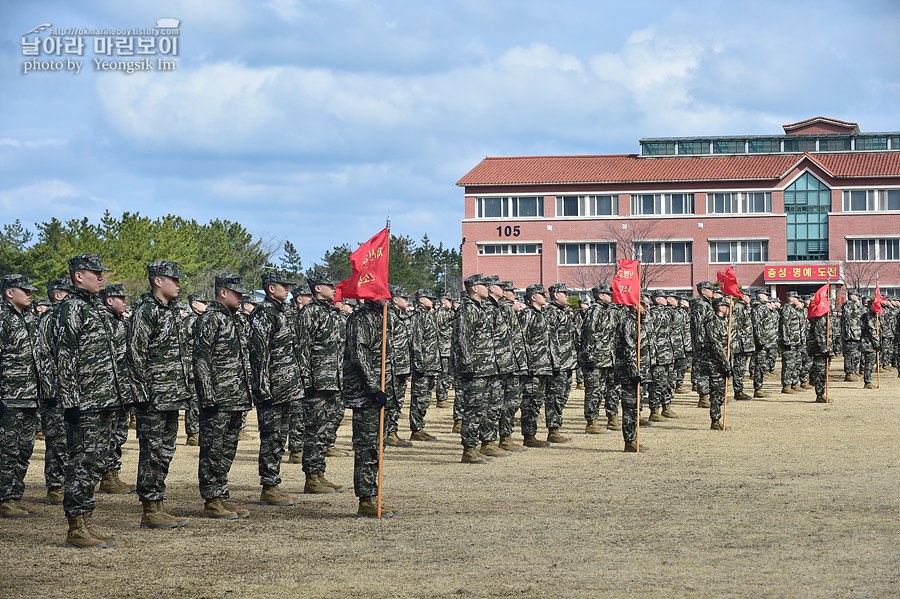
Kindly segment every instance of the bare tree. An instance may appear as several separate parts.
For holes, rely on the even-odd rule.
[[[616,268],[613,264],[593,264],[574,267],[571,270],[569,278],[571,286],[576,286],[581,289],[588,290],[595,286],[609,285]]]
[[[629,219],[609,225],[607,232],[610,237],[615,240],[619,257],[623,259],[637,259],[641,244],[654,244],[667,241],[671,236],[661,236],[657,234],[659,220]],[[661,280],[667,266],[647,259],[655,260],[655,256],[647,256],[647,246],[644,246],[643,259],[641,265],[641,288],[647,288]]]
[[[843,264],[843,279],[847,289],[854,289],[862,291],[874,288],[876,277],[880,263],[870,260],[864,261],[845,261]]]

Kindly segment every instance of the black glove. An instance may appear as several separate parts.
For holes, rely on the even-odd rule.
[[[585,372],[590,372],[594,371],[595,367],[595,362],[591,361],[592,362],[588,362],[584,363],[582,367]]]
[[[1,400],[0,403],[0,417],[2,417],[5,413],[6,409],[4,404]]]
[[[74,406],[75,407],[66,408],[63,415],[64,421],[72,425],[78,424],[80,420],[80,407]]]
[[[315,391],[316,391],[315,387],[306,387],[304,391],[305,398],[309,399],[315,397]]]
[[[144,402],[134,403],[134,408],[138,411],[142,412],[146,412],[149,408],[151,403],[150,401],[146,401]]]
[[[58,399],[54,397],[50,397],[48,398],[43,399],[43,404],[47,407],[51,408],[55,408],[58,404]],[[0,412],[1,415],[3,413],[1,412]]]
[[[255,404],[259,407],[270,407],[274,405],[274,400],[269,395],[268,399],[262,400],[258,400]]]
[[[213,405],[201,406],[199,409],[200,412],[206,415],[214,415],[219,412],[219,408],[217,404],[211,404]]]
[[[468,372],[466,373],[462,373],[460,376],[462,382],[468,383],[473,381],[474,380],[474,376],[472,373]]]
[[[732,374],[730,370],[726,368],[722,368],[719,372],[723,378],[730,378]]]
[[[641,383],[643,379],[641,375],[636,375],[631,377],[631,382],[636,385]]]
[[[372,396],[373,401],[375,405],[375,407],[380,408],[384,407],[386,403],[387,397],[383,391],[380,390],[375,392]]]

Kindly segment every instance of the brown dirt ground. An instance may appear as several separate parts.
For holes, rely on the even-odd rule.
[[[643,597],[895,597],[900,595],[900,459],[898,381],[895,369],[882,373],[880,390],[864,391],[861,383],[844,383],[839,360],[831,370],[830,405],[816,405],[813,393],[776,395],[777,379],[766,380],[771,399],[729,403],[727,432],[709,431],[708,411],[695,408],[696,395],[676,396],[679,419],[642,430],[648,454],[623,454],[621,432],[592,436],[583,434],[582,392],[573,390],[563,429],[574,437],[570,444],[528,451],[481,466],[460,465],[458,438],[450,434],[451,410],[431,408],[429,428],[440,440],[386,452],[386,502],[403,510],[399,516],[385,521],[357,520],[353,492],[324,496],[301,496],[299,505],[282,509],[257,505],[256,442],[242,443],[231,475],[233,500],[251,509],[251,519],[220,522],[202,518],[196,479],[197,448],[184,446],[182,435],[169,477],[169,511],[193,517],[189,527],[168,532],[139,529],[140,509],[136,496],[98,495],[96,521],[119,536],[118,547],[85,552],[64,548],[65,521],[60,507],[49,507],[43,516],[17,521],[0,521],[0,597]],[[38,442],[27,479],[26,501],[43,496],[43,443]],[[329,459],[329,479],[352,485],[352,458]],[[126,446],[123,479],[135,480],[137,448],[133,433]],[[302,492],[301,466],[284,463],[285,489]],[[350,449],[350,426],[340,428],[339,446]]]

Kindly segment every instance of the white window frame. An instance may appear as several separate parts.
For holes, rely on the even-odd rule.
[[[900,208],[891,209],[887,206],[890,195],[896,196],[900,195],[900,189],[894,188],[886,188],[884,189],[851,189],[842,191],[842,210],[845,212],[864,212],[881,211],[900,212]],[[852,209],[852,195],[861,193],[866,193],[866,208],[863,210],[856,210]]]
[[[614,217],[619,215],[618,202],[619,198],[617,194],[585,194],[581,195],[565,194],[556,196],[556,217],[561,218],[596,217]],[[563,214],[563,207],[566,199],[572,198],[577,198],[578,206],[578,213],[574,215]],[[600,198],[608,198],[611,204],[612,213],[607,214],[601,214],[597,211]]]
[[[498,220],[519,219],[534,220],[544,218],[544,197],[531,195],[519,195],[515,196],[478,196],[475,198],[476,206],[476,219],[483,220]],[[519,202],[522,200],[533,200],[536,202],[536,216],[523,216],[519,215]],[[501,207],[501,212],[500,216],[484,216],[485,211],[484,208],[485,202],[490,200],[493,201],[500,201]]]
[[[634,242],[633,249],[634,259],[641,260],[642,263],[651,264],[693,264],[693,242],[689,240],[672,240],[664,241],[642,240]],[[689,255],[687,261],[671,262],[672,248],[674,244],[685,244],[685,253]],[[646,244],[650,244],[654,245],[654,259],[657,255],[661,258],[652,262],[645,261],[640,250],[641,246]]]
[[[651,194],[643,193],[639,193],[631,195],[631,214],[635,216],[663,216],[667,215],[678,216],[695,214],[696,210],[695,197],[695,193],[677,192],[669,193],[655,193]],[[689,201],[689,211],[672,213],[673,196],[684,196],[681,202]],[[649,213],[643,211],[643,205],[644,199],[653,196],[654,211]]]
[[[479,242],[477,245],[479,256],[488,256],[529,255],[533,256],[542,254],[542,242],[497,243]],[[484,248],[489,246],[496,248],[503,248],[503,251],[486,252]],[[537,251],[529,252],[523,250],[528,246],[535,246]]]
[[[768,261],[768,239],[750,239],[748,240],[711,240],[708,242],[709,246],[709,264],[741,264],[764,263]],[[746,258],[749,253],[749,244],[760,244],[761,260],[750,260]],[[729,259],[725,261],[718,260],[718,244],[729,244]]]
[[[586,266],[609,265],[615,264],[616,260],[616,243],[612,241],[596,240],[598,241],[578,242],[571,242],[561,241],[557,242],[557,252],[558,266]],[[570,246],[578,246],[579,260],[577,263],[571,263],[564,260],[563,248]],[[608,246],[609,262],[601,262],[596,259],[600,245]]]
[[[849,262],[900,262],[900,238],[895,237],[891,238],[847,238],[846,259]],[[857,249],[863,246],[866,245],[867,258],[859,258]]]
[[[772,213],[772,194],[768,191],[727,191],[725,192],[718,191],[714,192],[707,192],[707,214],[768,214]],[[759,194],[763,194],[764,198],[764,211],[750,210],[750,198]],[[716,195],[724,196],[722,202],[727,204],[729,209],[722,211],[716,210]]]

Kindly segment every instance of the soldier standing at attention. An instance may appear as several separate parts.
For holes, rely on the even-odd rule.
[[[594,301],[587,310],[582,326],[579,347],[579,359],[584,375],[585,396],[584,407],[584,415],[587,422],[585,432],[589,434],[601,434],[604,429],[599,420],[601,405],[605,399],[608,405],[615,392],[613,376],[615,341],[615,334],[618,324],[618,316],[614,307],[611,303],[611,290],[606,286],[598,286],[591,290]],[[614,399],[612,404],[616,412],[611,416],[607,415],[608,424],[618,417],[618,406]]]
[[[415,295],[417,305],[412,317],[411,338],[411,359],[412,383],[409,416],[411,434],[410,441],[431,441],[436,439],[424,430],[426,423],[425,419],[431,398],[431,394],[441,373],[441,361],[439,347],[440,342],[434,306],[435,296],[426,289],[419,289]]]
[[[854,382],[858,380],[857,375],[860,371],[860,352],[862,317],[863,310],[858,292],[851,289],[848,293],[848,300],[843,304],[841,322],[842,343],[844,358],[845,382]]]
[[[509,378],[518,368],[512,350],[511,332],[508,324],[512,311],[507,312],[500,304],[505,295],[498,275],[484,277],[488,290],[488,299],[484,302],[491,320],[493,352],[497,370],[495,392],[491,397],[492,402],[485,406],[485,416],[480,428],[479,437],[481,441],[481,446],[478,452],[487,457],[507,457],[512,453],[497,446],[498,427],[505,400],[506,384]]]
[[[68,522],[66,545],[75,548],[109,547],[115,544],[115,536],[102,534],[92,526],[91,517],[95,507],[94,491],[102,476],[101,467],[105,458],[96,448],[108,446],[108,441],[114,434],[120,403],[114,349],[97,296],[103,283],[103,272],[110,270],[101,264],[101,256],[94,254],[81,254],[69,260],[70,277],[75,289],[61,304],[58,324],[57,365],[60,398],[64,409],[68,456],[65,469],[64,509]]]
[[[769,395],[763,390],[764,378],[767,371],[767,356],[769,351],[774,351],[776,342],[771,333],[771,329],[768,325],[769,316],[771,312],[766,292],[762,291],[757,293],[755,299],[751,300],[750,316],[753,335],[753,344],[754,350],[750,358],[749,366],[754,386],[753,398],[765,398]]]
[[[242,295],[246,292],[241,277],[235,274],[218,274],[215,280],[215,296],[197,322],[193,355],[193,365],[200,412],[200,453],[198,471],[200,492],[205,502],[204,515],[219,519],[247,518],[250,512],[224,501],[229,497],[228,476],[236,453],[242,418],[251,407],[249,350],[247,332],[240,313]]]
[[[2,297],[0,304],[0,518],[24,518],[41,514],[42,510],[29,507],[21,502],[24,491],[24,480],[33,451],[38,419],[38,402],[42,399],[41,382],[41,367],[34,343],[34,324],[28,309],[31,304],[31,297],[36,288],[31,285],[27,276],[20,274],[11,274],[0,277],[0,290]]]
[[[701,362],[706,359],[706,333],[702,326],[713,315],[712,300],[714,294],[712,284],[707,281],[697,283],[698,296],[691,303],[691,332],[694,344],[694,364],[692,370],[693,377],[696,382],[697,391],[699,395],[698,408],[710,408],[709,387],[709,381],[707,375],[701,367]]]
[[[331,444],[330,437],[332,430],[336,431],[344,410],[344,405],[341,393],[341,371],[344,339],[341,333],[342,322],[340,314],[331,305],[335,292],[335,281],[324,278],[311,278],[307,280],[314,297],[301,312],[300,317],[309,345],[311,379],[303,400],[303,410],[305,429],[302,459],[306,480],[303,493],[314,494],[327,494],[336,492],[336,486],[325,478],[326,456]]]
[[[308,285],[298,285],[292,291],[292,302],[290,308],[290,317],[294,326],[298,343],[298,359],[304,379],[310,380],[309,347],[306,330],[303,325],[301,315],[302,311],[312,298]],[[293,411],[291,415],[288,439],[289,464],[302,464],[302,455],[304,440],[304,431],[303,406],[305,402],[301,401],[292,406]],[[313,388],[308,383],[306,389]]]
[[[675,346],[676,342],[665,292],[661,290],[654,290],[651,295],[653,303],[645,315],[645,319],[650,347],[650,379],[647,383],[650,408],[649,422],[665,422],[667,418],[677,417],[670,407],[672,399],[674,376]],[[666,414],[661,413],[666,405]]]
[[[550,335],[544,311],[547,303],[547,293],[542,284],[534,284],[527,287],[525,297],[526,307],[518,313],[525,345],[527,364],[527,374],[522,377],[521,426],[525,447],[543,448],[549,446],[550,442],[537,439],[537,420],[548,392],[548,378],[553,373],[550,352]]]
[[[199,411],[192,367],[188,367],[188,388],[190,395],[188,400],[189,406],[184,412],[184,422],[186,437],[186,446],[199,446]],[[193,341],[195,324],[199,315],[206,311],[208,299],[196,294],[192,294],[188,298],[189,311],[183,322],[188,356],[188,363],[192,364]]]
[[[261,505],[288,506],[296,504],[295,498],[281,491],[280,463],[284,454],[293,404],[300,401],[305,387],[297,357],[297,347],[296,330],[287,314],[285,305],[290,287],[296,284],[286,272],[268,271],[261,276],[265,297],[250,317],[250,358],[252,377],[252,395],[256,407],[260,440],[258,467],[262,489],[260,499]]]
[[[506,351],[512,356],[514,371],[501,379],[501,404],[498,427],[499,447],[508,452],[525,451],[524,447],[512,441],[513,425],[516,411],[520,409],[522,401],[522,395],[521,376],[527,373],[527,362],[524,339],[516,308],[517,300],[513,283],[509,281],[499,283],[504,295],[497,302],[495,316],[504,316],[508,332],[509,344]],[[524,306],[519,303],[519,310]]]
[[[826,403],[825,395],[828,358],[833,355],[828,338],[827,324],[828,314],[809,318],[809,332],[807,340],[808,346],[808,354],[811,359],[810,378],[816,390],[816,403]]]
[[[393,354],[391,344],[393,337],[388,333],[386,339],[384,392],[381,387],[382,365],[383,307],[389,300],[364,300],[361,308],[351,315],[347,323],[347,333],[343,356],[344,388],[344,399],[348,408],[352,410],[352,435],[354,450],[354,491],[359,500],[358,517],[377,517],[378,467],[378,447],[380,416],[380,409],[384,407],[389,393],[395,393],[392,388],[395,383],[391,362]],[[382,505],[382,518],[392,517],[396,510]]]
[[[495,403],[499,394],[497,364],[493,339],[493,325],[488,298],[488,280],[480,274],[474,274],[463,281],[468,295],[463,300],[454,324],[453,337],[453,346],[456,352],[455,363],[461,385],[462,402],[461,442],[463,446],[462,463],[485,464],[488,458],[478,451],[481,428],[489,406]]]
[[[720,298],[715,301],[715,316],[709,318],[705,326],[707,352],[705,359],[708,363],[704,370],[709,374],[710,386],[710,408],[711,430],[724,430],[724,424],[722,420],[722,413],[725,397],[725,386],[727,377],[731,375],[732,370],[727,355],[728,338],[727,327],[727,321],[729,309],[729,300]]]
[[[861,351],[860,367],[863,375],[864,389],[872,389],[876,388],[872,381],[872,372],[876,369],[877,359],[877,353],[880,349],[881,343],[879,316],[874,310],[874,303],[867,297],[865,309],[861,318],[861,341],[860,345]]]
[[[439,341],[439,349],[441,364],[441,373],[437,376],[435,385],[436,407],[441,408],[448,407],[449,399],[449,388],[451,384],[450,367],[452,324],[454,313],[449,296],[441,294],[440,305],[436,307],[435,316],[438,329]]]
[[[559,432],[563,422],[562,415],[570,394],[572,379],[572,372],[576,365],[577,358],[575,344],[576,337],[575,326],[575,318],[571,307],[568,303],[567,287],[562,283],[556,283],[550,287],[550,302],[545,309],[550,339],[550,352],[552,364],[552,373],[548,381],[548,388],[545,400],[545,415],[548,432],[547,441],[551,443],[565,443],[572,440]]]
[[[881,323],[880,331],[882,339],[880,354],[881,362],[881,368],[888,371],[892,366],[894,362],[894,334],[896,326],[896,310],[891,296],[888,296],[883,302],[884,312],[880,315]]]
[[[675,361],[675,388],[673,393],[678,394],[689,393],[689,389],[684,385],[686,371],[692,363],[693,349],[690,327],[689,302],[676,294],[668,294],[667,299],[668,305],[672,307],[671,313],[676,346]]]
[[[136,399],[137,434],[139,443],[138,483],[137,490],[143,509],[141,528],[168,529],[187,525],[190,520],[174,516],[166,511],[163,504],[167,500],[166,479],[171,461],[175,453],[180,411],[187,409],[191,394],[189,372],[192,368],[190,349],[191,341],[187,336],[178,302],[181,275],[179,265],[171,261],[156,261],[147,266],[150,291],[143,295],[127,325],[128,354],[131,367]]]
[[[755,351],[755,346],[749,296],[745,293],[740,298],[733,299],[732,331],[732,382],[734,393],[734,399],[739,401],[753,399],[750,395],[744,392],[744,377],[748,363]]]
[[[394,447],[413,447],[412,443],[398,436],[398,427],[399,415],[403,408],[407,385],[411,371],[411,346],[410,342],[411,322],[411,317],[408,311],[409,304],[407,291],[396,285],[391,285],[390,290],[392,297],[388,315],[389,331],[393,350],[392,363],[394,372],[395,382],[393,393],[388,395],[385,411],[385,444]]]
[[[640,405],[646,392],[646,385],[641,386],[641,400],[637,398],[638,386],[643,381],[649,380],[651,371],[650,352],[645,316],[646,307],[642,299],[641,305],[629,308],[619,325],[616,336],[616,377],[621,389],[622,417],[622,428],[625,452],[637,452],[638,448],[636,443],[637,421],[640,411]],[[641,319],[640,338],[640,345],[638,345],[638,319]],[[639,451],[649,450],[649,446],[642,443]]]
[[[115,353],[115,365],[117,369],[117,377],[118,389],[121,405],[118,410],[114,435],[110,439],[110,448],[106,455],[107,461],[100,469],[103,473],[99,488],[101,492],[113,494],[129,494],[135,490],[134,486],[122,481],[119,475],[122,465],[122,447],[127,440],[129,427],[129,417],[128,410],[134,403],[127,353],[126,330],[124,315],[127,305],[124,284],[114,284],[105,286],[98,296],[106,309],[102,313],[106,319]]]
[[[800,302],[796,292],[787,292],[788,303],[782,308],[779,329],[779,344],[782,354],[782,393],[787,394],[795,393],[800,391],[800,346],[803,339],[803,325],[801,321],[803,317],[800,311]]]

